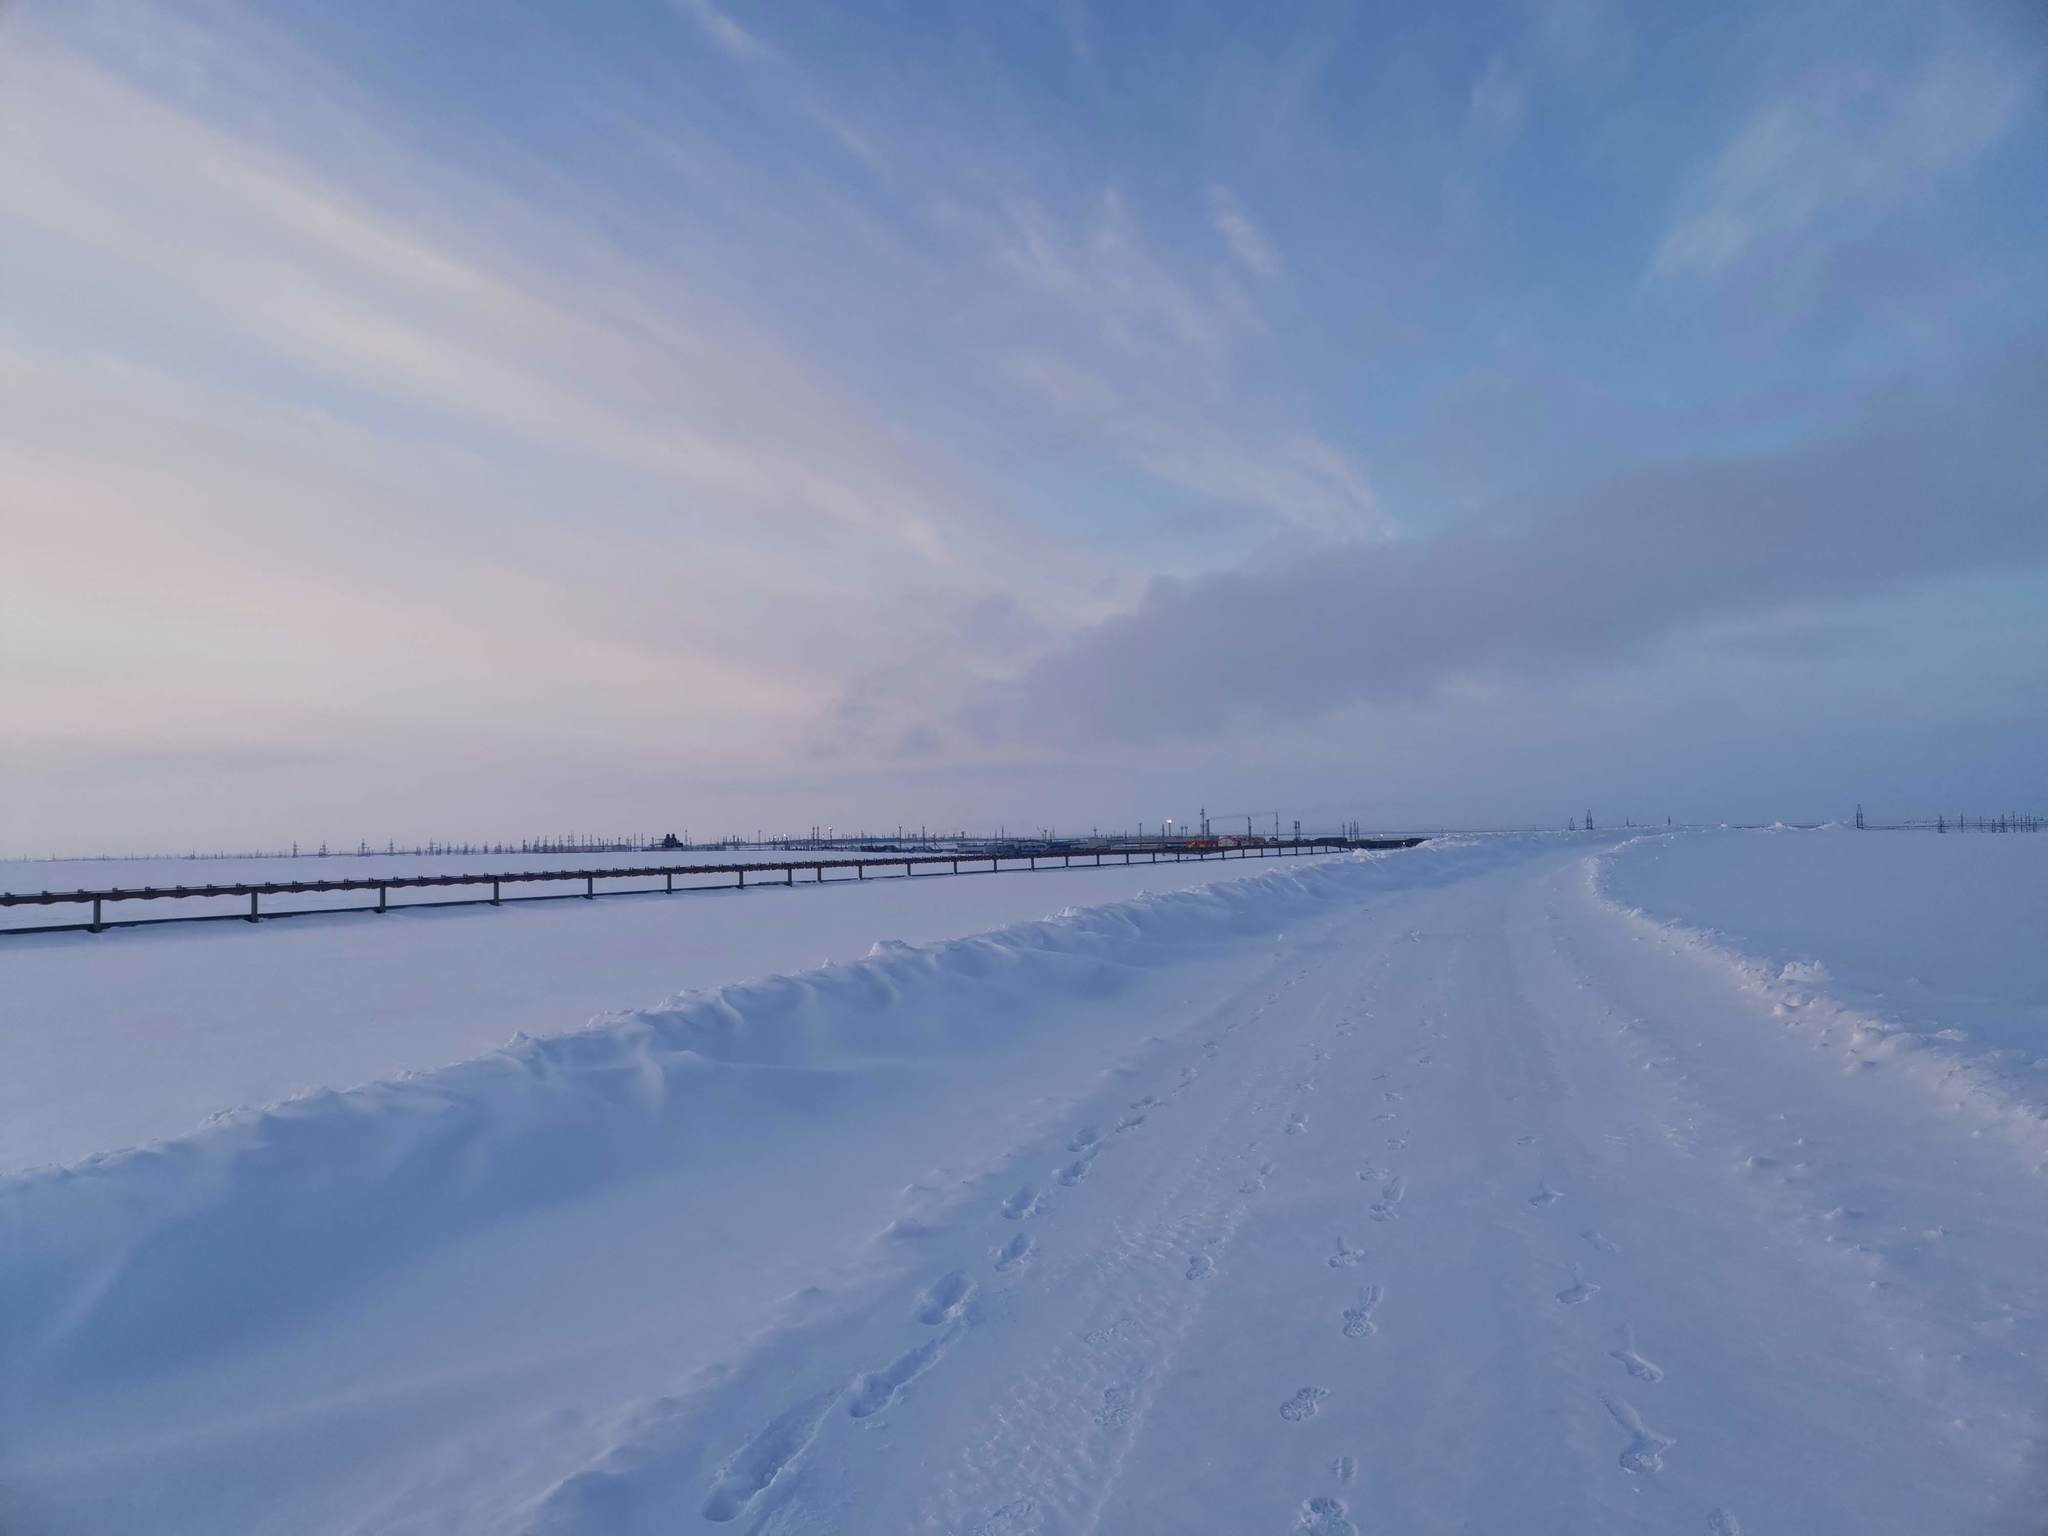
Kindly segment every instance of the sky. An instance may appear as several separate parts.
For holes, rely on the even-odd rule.
[[[1387,827],[1820,817],[2048,808],[2048,14],[2030,3],[1290,4],[438,0],[0,0],[0,853],[40,854],[682,829],[1106,826],[1252,814]]]

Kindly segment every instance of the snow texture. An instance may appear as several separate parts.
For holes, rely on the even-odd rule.
[[[495,1049],[517,1032],[555,1035],[624,1006],[864,956],[879,936],[920,943],[982,932],[1080,904],[1109,902],[1273,869],[1272,861],[1172,863],[757,889],[409,911],[383,917],[361,912],[254,926],[232,922],[0,938],[0,1053],[0,1172],[74,1161],[95,1153],[182,1134],[217,1113],[441,1066]],[[0,885],[106,884],[113,875],[142,884],[490,869],[520,865],[520,859],[468,858],[0,865]],[[574,857],[528,859],[544,867],[565,867]],[[13,908],[10,921],[43,909]]]
[[[1868,900],[1860,846],[1550,837],[1480,840],[1301,865],[728,988],[421,1075],[228,1116],[183,1139],[0,1180],[0,1530],[188,1532],[1123,1531],[2023,1532],[2042,1509],[2048,1241],[2039,1138],[2010,1062],[1944,1039],[1939,1016],[1867,1011],[1886,975],[1744,893],[1806,857],[1837,860],[1812,888],[1895,928],[1871,956],[1910,948],[1919,913]],[[2027,890],[1976,918],[2026,911]]]

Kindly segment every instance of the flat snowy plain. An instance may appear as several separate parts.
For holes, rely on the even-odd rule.
[[[1829,832],[1447,841],[1402,854],[1273,864],[1238,877],[701,993],[417,1074],[224,1116],[181,1139],[0,1178],[0,1532],[1355,1532],[2040,1533],[2048,1506],[2048,1124],[2043,1115],[2047,839]],[[267,973],[286,1040],[305,1016],[303,972],[340,917],[209,941],[168,929],[141,946],[208,945],[214,972]],[[567,925],[637,991],[646,970],[615,927],[631,902],[403,919],[437,940]],[[785,941],[843,954],[807,924],[894,888],[939,903],[1002,884],[1047,894],[1031,876],[783,897]],[[0,953],[0,984],[59,991],[37,967],[72,948]],[[463,1010],[460,966],[434,983],[421,1007]]]

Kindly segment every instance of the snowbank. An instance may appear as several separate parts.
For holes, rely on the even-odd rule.
[[[196,1135],[0,1180],[0,1375],[26,1396],[37,1383],[144,1374],[272,1328],[319,1299],[484,1226],[696,1159],[732,1162],[800,1118],[857,1104],[891,1076],[940,1074],[966,1056],[998,1061],[1028,1055],[1066,1004],[1112,997],[1141,973],[1261,939],[1388,885],[1440,879],[1518,851],[1502,842],[1279,867],[1264,875],[1108,905],[933,946],[881,945],[866,960],[689,995],[573,1034],[528,1040],[446,1069],[219,1117]]]
[[[1641,931],[1724,966],[1773,1016],[1851,1074],[1879,1069],[1905,1076],[1978,1132],[2007,1138],[2036,1168],[2048,1169],[2048,946],[2048,838],[1871,833],[1835,828],[1647,836],[1587,861],[1596,892]]]
[[[896,879],[678,895],[415,910],[386,919],[363,913],[254,926],[236,922],[7,938],[0,950],[0,1060],[0,1174],[186,1134],[218,1112],[442,1067],[497,1049],[516,1033],[559,1034],[607,1011],[655,1003],[682,988],[705,988],[862,958],[879,935],[925,944],[1041,918],[1070,904],[1103,904],[1272,870],[1273,861],[1169,863],[908,880]],[[146,880],[191,880],[192,872],[158,866]]]

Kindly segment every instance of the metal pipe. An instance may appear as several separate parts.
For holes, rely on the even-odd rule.
[[[706,864],[681,866],[645,866],[576,870],[534,870],[449,874],[427,873],[376,879],[259,882],[248,884],[152,887],[61,892],[0,891],[0,909],[16,906],[74,904],[91,909],[91,922],[63,926],[100,931],[109,926],[105,904],[126,900],[180,900],[250,897],[250,911],[239,914],[211,914],[140,920],[181,922],[236,917],[249,922],[338,910],[389,911],[391,889],[474,885],[490,887],[489,905],[504,904],[503,884],[534,883],[565,884],[582,875],[586,889],[575,896],[595,900],[595,880],[662,876],[664,892],[675,893],[677,873],[700,877],[732,872],[737,887],[745,888],[748,872],[761,873],[761,866]],[[1120,854],[1126,867],[1142,852],[1154,864],[1166,850],[1180,863],[1192,852],[1196,859],[1302,856],[1331,847],[1383,849],[1409,848],[1427,840],[1421,836],[1377,839],[1297,839],[1230,848],[1187,848],[1156,841],[1148,846],[1084,850],[1095,868],[1106,862],[1105,853]],[[965,873],[981,857],[989,857],[991,873],[1003,871],[1006,858],[1023,858],[1031,870],[1039,868],[1036,852],[962,856],[958,850],[912,858],[842,858],[785,862],[785,883],[793,885],[795,868],[812,868],[817,882],[824,882],[826,869],[851,867],[862,881],[867,867],[903,865],[906,878],[915,878],[918,864],[945,865],[952,873]],[[373,890],[378,894],[374,908],[322,908],[263,912],[262,896]],[[50,931],[48,925],[0,927],[0,935]],[[1075,868],[1071,848],[1061,851],[1062,868]],[[607,894],[642,894],[646,888],[628,889]]]

